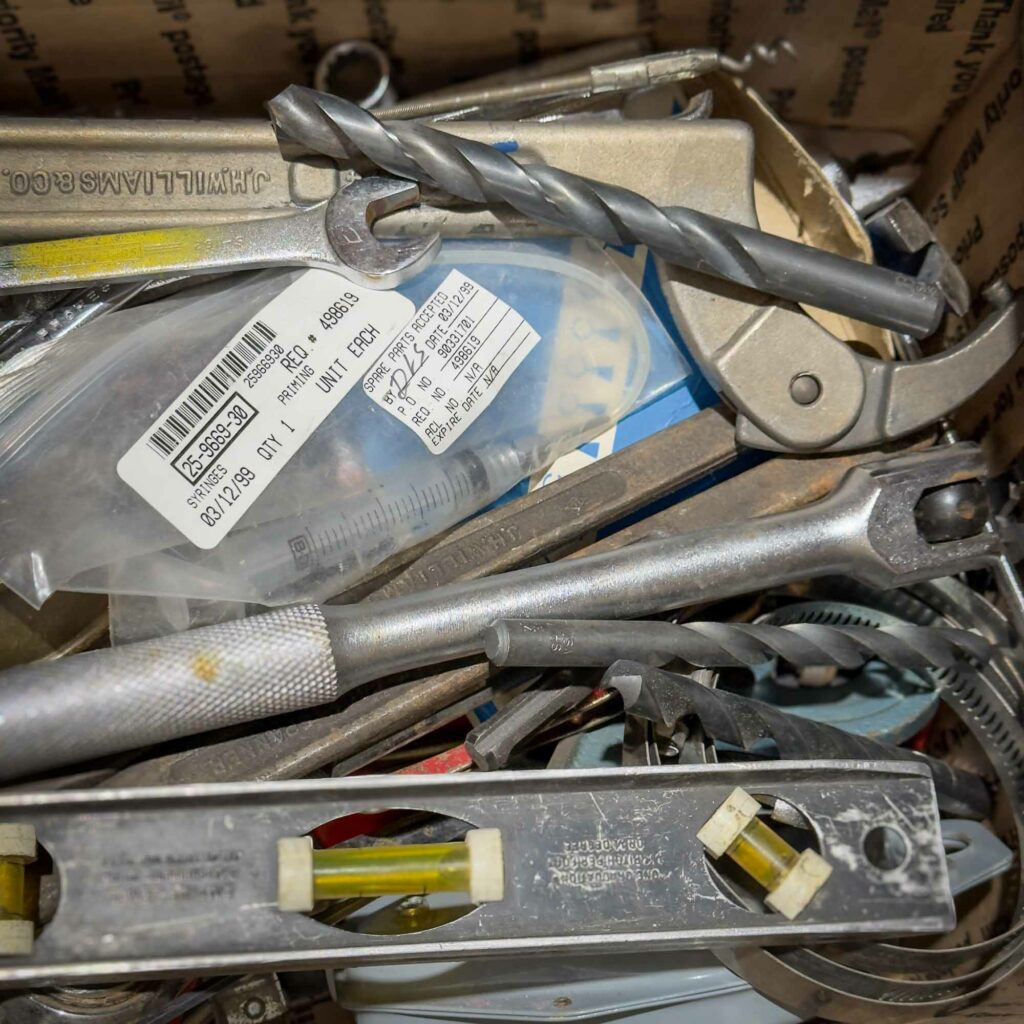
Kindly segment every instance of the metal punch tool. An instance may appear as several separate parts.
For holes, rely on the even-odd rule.
[[[370,176],[351,183],[326,202],[289,216],[196,227],[180,227],[19,244],[0,248],[0,292],[33,291],[99,281],[149,279],[157,276],[295,265],[330,269],[361,285],[372,288],[394,287],[429,265],[440,245],[439,235],[383,242],[374,237],[370,226],[377,216],[415,203],[420,195],[416,184]]]

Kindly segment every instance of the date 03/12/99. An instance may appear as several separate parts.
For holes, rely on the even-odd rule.
[[[208,503],[199,515],[201,520],[207,527],[213,527],[222,517],[226,510],[240,498],[243,490],[249,486],[255,479],[255,475],[252,470],[244,466],[236,470],[217,492],[208,499]],[[193,499],[189,498],[189,504],[193,505]]]

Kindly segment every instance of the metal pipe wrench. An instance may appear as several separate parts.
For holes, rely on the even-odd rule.
[[[737,440],[751,446],[779,450],[852,450],[878,444],[922,429],[953,410],[991,378],[1019,348],[1024,328],[1021,300],[1017,296],[994,312],[956,348],[910,367],[871,359],[855,352],[819,324],[789,303],[752,301],[750,292],[738,285],[721,282],[709,289],[707,278],[661,258],[658,269],[674,316],[703,370],[738,412]],[[753,167],[745,162],[741,177],[748,187],[724,189],[693,205],[742,230],[758,226],[752,194]],[[795,247],[790,259],[794,273],[798,262],[813,277],[815,260],[831,258],[810,248]],[[750,146],[742,157],[751,160]],[[756,231],[745,238],[761,239]],[[472,152],[487,152],[478,145]]]
[[[667,298],[696,359],[737,413],[737,442],[748,446],[777,451],[847,451],[883,443],[922,430],[956,409],[997,373],[1018,350],[1024,337],[1024,295],[1016,293],[1007,304],[992,311],[962,342],[940,354],[910,363],[882,361],[859,354],[795,308],[782,304],[769,304],[753,309],[747,300],[730,296],[728,287],[721,294],[709,295],[674,268],[661,265]]]
[[[745,523],[641,542],[618,551],[529,568],[376,603],[338,607],[298,606],[150,641],[12,669],[0,676],[0,778],[8,779],[118,751],[328,702],[362,683],[397,672],[483,652],[489,624],[500,618],[632,618],[811,577],[846,573],[876,586],[894,587],[987,565],[1002,551],[1002,538],[986,528],[987,509],[958,507],[959,540],[931,539],[915,513],[924,493],[985,475],[984,457],[975,445],[962,444],[892,457],[852,469],[828,498],[803,508]]]
[[[860,356],[790,303],[757,299],[746,285],[887,325],[895,321],[864,311],[888,303],[892,315],[927,306],[939,290],[929,281],[890,277],[883,288],[884,271],[852,261],[838,261],[829,253],[795,245],[776,266],[765,243],[773,237],[758,231],[751,187],[721,192],[698,210],[671,208],[651,197],[648,187],[630,191],[606,168],[596,183],[563,168],[512,157],[473,140],[461,140],[419,123],[380,124],[372,115],[337,98],[292,85],[268,104],[286,154],[295,141],[333,156],[360,151],[390,172],[443,188],[478,203],[501,200],[545,222],[571,226],[609,242],[645,241],[657,257],[672,312],[701,368],[740,414],[736,434],[741,443],[776,450],[850,450],[904,435],[934,422],[972,395],[1019,348],[1024,321],[1016,301],[988,319],[966,342],[932,359],[899,368]],[[784,287],[774,290],[731,264],[745,255],[764,276],[779,270]],[[935,329],[935,317],[925,316],[923,335]],[[753,183],[753,167],[747,164],[745,181]]]

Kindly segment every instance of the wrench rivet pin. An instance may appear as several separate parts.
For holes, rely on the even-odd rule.
[[[790,384],[790,396],[797,404],[806,406],[815,403],[821,395],[822,388],[819,379],[811,373],[801,373],[794,377]]]

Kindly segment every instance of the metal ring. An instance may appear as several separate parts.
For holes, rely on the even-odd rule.
[[[332,86],[332,74],[339,63],[346,62],[357,63],[372,62],[379,73],[378,81],[365,96],[345,95],[341,97],[352,101],[365,109],[371,109],[384,103],[390,103],[396,95],[391,85],[392,73],[391,61],[387,53],[369,40],[343,40],[328,48],[319,59],[314,72],[314,87],[317,91],[340,95]]]
[[[772,950],[755,948],[714,951],[722,962],[767,997],[800,1015],[819,1015],[850,1024],[871,1024],[878,1020],[914,1020],[948,1012],[994,987],[1024,962],[1024,889],[1019,884],[1013,922],[1003,934],[970,946],[924,951],[887,944],[869,944],[849,953],[808,949]],[[1024,836],[1024,732],[1018,719],[1024,693],[1024,676],[1019,653],[1002,648],[983,671],[942,672],[943,698],[985,748],[1012,809],[1019,850]],[[879,592],[847,580],[822,582],[823,596],[870,605],[925,626],[944,620],[951,625],[981,630],[997,644],[1008,645],[1010,636],[1005,619],[990,603],[955,579],[942,579],[891,592]],[[970,974],[955,975],[955,968],[972,960]],[[904,978],[890,977],[888,972],[903,970]],[[924,976],[912,979],[905,977],[910,971]]]

